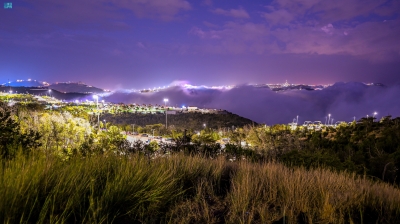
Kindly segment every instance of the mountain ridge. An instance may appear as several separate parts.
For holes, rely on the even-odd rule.
[[[99,94],[107,92],[107,90],[96,87],[89,85],[86,84],[82,82],[59,82],[53,83],[51,84],[44,81],[40,81],[29,79],[27,80],[22,80],[10,81],[1,85],[1,87],[15,87],[38,88],[44,88],[56,90],[62,93],[74,93],[95,94]]]

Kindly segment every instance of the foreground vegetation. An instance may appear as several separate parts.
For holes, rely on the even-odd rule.
[[[293,130],[286,125],[264,126],[248,126],[232,129],[214,129],[206,128],[198,132],[164,128],[164,135],[175,139],[172,144],[152,142],[148,145],[142,142],[130,143],[122,133],[123,127],[100,123],[103,130],[93,126],[98,122],[92,120],[80,107],[74,107],[73,111],[47,110],[23,100],[12,106],[0,102],[0,199],[0,222],[9,223],[239,223],[400,223],[400,192],[398,188],[400,160],[400,119],[387,117],[378,122],[371,119],[363,119],[358,123],[317,131],[300,128]],[[220,143],[222,138],[229,139],[223,148]],[[142,131],[148,131],[155,127],[142,126]]]
[[[400,190],[383,183],[375,183],[362,177],[344,173],[337,173],[322,169],[308,170],[301,168],[290,169],[280,164],[272,163],[255,164],[250,162],[231,163],[222,158],[212,160],[195,156],[178,155],[150,160],[146,157],[138,155],[123,157],[110,155],[106,156],[79,157],[64,161],[54,157],[36,156],[25,157],[19,156],[13,160],[3,162],[0,172],[0,222],[5,223],[130,223],[135,222],[158,223],[273,223],[277,221],[287,223],[398,223],[400,219]]]

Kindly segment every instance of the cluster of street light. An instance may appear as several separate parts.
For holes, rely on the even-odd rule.
[[[167,105],[169,101],[168,97],[163,99],[165,111],[165,127],[168,128],[167,117]],[[96,103],[97,111],[98,111],[99,107],[98,106],[98,102],[99,96],[97,95],[93,95],[93,97],[96,101]],[[99,113],[97,112],[98,118],[98,126],[100,129]],[[206,124],[204,122],[203,127],[206,128]],[[78,103],[80,102],[76,100],[76,103]],[[104,103],[104,100],[101,101]],[[104,121],[105,123],[105,120]]]
[[[335,118],[331,117],[331,114],[327,114],[329,115],[325,117],[325,123],[323,126],[321,121],[315,121],[313,122],[309,121],[305,121],[303,125],[305,127],[312,128],[317,127],[316,129],[323,127],[321,126],[335,127],[340,124],[343,123],[347,123],[344,121],[337,121],[334,125],[334,119]],[[297,115],[295,119],[294,117],[292,123],[289,123],[293,130],[294,129],[297,127],[298,123],[299,116]],[[373,119],[375,119],[378,113],[376,112],[375,111],[372,115]],[[354,115],[353,120],[354,123],[356,121],[356,117]],[[367,113],[366,117],[369,118],[369,116]],[[351,123],[350,121],[349,123]]]
[[[99,113],[98,111],[99,109],[98,104],[99,96],[97,95],[93,95],[93,97],[96,101],[96,105],[98,118],[98,128],[100,129]],[[164,108],[166,108],[166,106],[169,100],[167,99],[169,98],[165,98],[163,99],[164,103]],[[165,111],[166,118],[165,122],[166,128],[168,127],[167,124],[167,111]],[[79,101],[77,100],[74,102],[79,103]],[[104,103],[104,100],[101,101]],[[105,119],[104,122],[106,121]]]

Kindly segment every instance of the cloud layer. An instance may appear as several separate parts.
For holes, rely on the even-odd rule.
[[[150,103],[162,105],[165,97],[169,98],[169,105],[179,107],[184,106],[197,106],[201,108],[211,108],[227,110],[260,123],[273,124],[284,123],[288,123],[298,116],[300,123],[307,121],[320,121],[324,123],[327,115],[331,114],[334,121],[344,121],[351,122],[354,118],[358,120],[362,117],[371,116],[374,112],[378,113],[378,118],[384,116],[391,115],[395,117],[400,116],[400,106],[397,102],[400,95],[400,85],[389,87],[371,86],[367,86],[361,83],[352,82],[354,83],[339,83],[319,91],[314,91],[300,90],[292,91],[274,92],[266,88],[257,88],[250,86],[243,86],[229,90],[201,89],[187,89],[180,87],[175,87],[162,91],[154,93],[141,93],[117,92],[104,99],[115,102],[146,104]]]
[[[249,14],[243,8],[235,9],[226,10],[219,8],[212,10],[213,13],[221,15],[228,16],[236,18],[250,18]]]

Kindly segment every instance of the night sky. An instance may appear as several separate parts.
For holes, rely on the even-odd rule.
[[[196,85],[207,85],[271,83],[282,83],[286,80],[291,83],[326,84],[341,81],[379,82],[389,85],[400,84],[400,0],[275,0],[271,1],[201,0],[192,1],[178,0],[56,0],[6,0],[0,4],[0,82],[30,78],[50,82],[81,81],[91,85],[109,89],[128,88],[145,88],[167,85],[176,80],[184,80]],[[5,2],[12,2],[12,9],[2,9]]]

